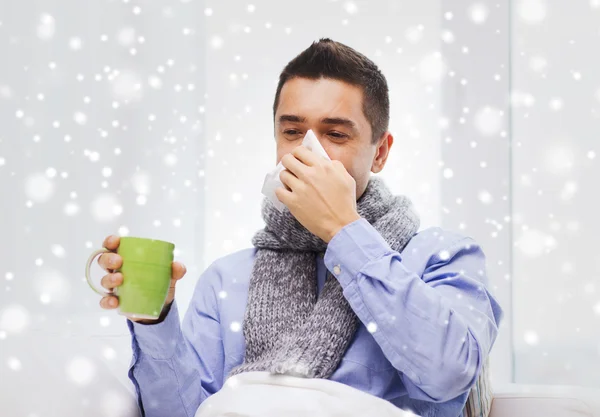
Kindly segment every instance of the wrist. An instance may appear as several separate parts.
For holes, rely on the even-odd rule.
[[[354,212],[346,218],[338,223],[338,224],[329,230],[328,234],[327,234],[325,242],[328,243],[332,240],[334,236],[346,226],[361,218],[361,216],[356,212]]]
[[[173,301],[170,302],[164,306],[162,311],[158,318],[153,320],[152,319],[148,319],[134,320],[135,322],[140,324],[147,325],[157,324],[163,322],[167,316],[170,310],[173,303]]]

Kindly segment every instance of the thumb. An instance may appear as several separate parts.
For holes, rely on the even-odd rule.
[[[172,265],[172,280],[178,280],[180,279],[186,274],[187,270],[184,264],[180,262],[173,262]]]

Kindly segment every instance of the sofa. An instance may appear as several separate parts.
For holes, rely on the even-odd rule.
[[[508,384],[494,387],[494,395],[491,408],[490,417],[600,417],[600,389],[571,386],[545,385]]]
[[[0,416],[14,417],[37,416],[139,417],[134,388],[126,375],[131,358],[129,333],[110,334],[107,328],[105,335],[90,335],[83,332],[44,334],[33,332],[7,338],[2,341],[7,356],[17,356],[23,366],[17,371],[3,369],[1,375],[11,375],[6,378],[0,377]],[[600,389],[567,386],[510,384],[504,385],[494,384],[490,417],[600,417]],[[69,377],[69,362],[76,357],[88,357],[94,366],[85,373],[78,373]],[[82,317],[81,323],[91,322],[90,318]],[[55,327],[62,329],[63,325],[57,322]],[[82,378],[88,374],[90,378]]]

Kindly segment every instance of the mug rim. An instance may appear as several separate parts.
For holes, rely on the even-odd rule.
[[[133,240],[148,241],[152,241],[157,242],[168,245],[174,246],[174,243],[167,241],[159,239],[141,237],[137,236],[123,236],[119,238],[121,239],[119,240],[128,239]]]

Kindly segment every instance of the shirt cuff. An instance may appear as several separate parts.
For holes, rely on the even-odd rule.
[[[345,226],[330,240],[325,253],[324,262],[328,270],[330,270],[344,288],[354,280],[365,266],[370,262],[379,259],[392,251],[389,245],[377,230],[364,218],[361,218]]]
[[[133,339],[138,346],[141,352],[155,359],[162,360],[168,360],[174,355],[181,331],[178,309],[175,299],[173,302],[167,315],[162,322],[155,324],[143,324],[127,319],[127,324]]]

